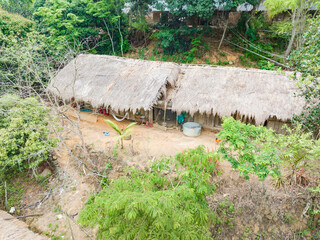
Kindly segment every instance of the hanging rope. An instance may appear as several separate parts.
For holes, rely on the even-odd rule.
[[[124,120],[127,116],[128,115],[128,111],[122,119],[120,119],[117,117],[115,115],[112,110],[113,109],[109,109],[111,110],[111,113],[115,120],[119,122]]]

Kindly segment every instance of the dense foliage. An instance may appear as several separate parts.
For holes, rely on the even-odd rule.
[[[1,7],[6,10],[13,13],[17,13],[25,17],[31,17],[32,13],[33,0],[0,0],[0,7]]]
[[[218,135],[222,141],[220,145],[219,150],[223,158],[227,160],[231,163],[233,168],[238,170],[245,178],[249,179],[249,174],[256,174],[260,180],[264,180],[269,175],[276,177],[280,175],[280,170],[286,170],[291,179],[300,170],[304,169],[305,172],[309,172],[312,177],[319,172],[319,164],[315,164],[320,155],[320,140],[316,141],[312,138],[311,133],[304,132],[300,125],[293,129],[286,127],[286,134],[276,134],[273,130],[260,126],[245,124],[232,118],[224,118],[223,129]]]
[[[276,150],[269,146],[268,147],[267,141],[272,139],[273,135],[273,131],[261,126],[257,127],[253,125],[243,123],[235,120],[232,118],[224,118],[222,126],[223,130],[218,135],[222,141],[219,150],[221,153],[223,158],[227,160],[231,163],[233,168],[238,169],[241,174],[247,179],[249,178],[249,174],[256,174],[260,180],[264,180],[269,174],[276,174],[278,171],[280,160],[276,153]],[[262,140],[266,144],[261,144]]]
[[[11,45],[13,43],[17,42],[19,38],[23,38],[27,36],[29,33],[33,33],[35,31],[35,27],[36,27],[34,22],[19,15],[10,13],[0,8],[0,47],[7,47]]]
[[[73,0],[75,1],[61,0],[51,0],[37,3],[37,7],[35,9],[34,16],[40,27],[42,33],[50,36],[49,41],[58,48],[61,42],[68,42],[73,47],[74,45],[78,46],[80,45],[83,49],[106,54],[122,54],[128,50],[128,43],[126,37],[126,33],[127,19],[122,10],[124,7],[124,1],[119,0],[109,1]]]
[[[0,98],[0,168],[1,173],[11,170],[20,169],[18,170],[36,168],[42,161],[46,160],[51,149],[55,144],[55,140],[49,137],[50,131],[48,127],[48,115],[49,109],[39,102],[34,98],[30,98],[22,99],[14,95],[5,95]]]
[[[202,0],[198,1],[188,0],[187,1],[183,0],[168,0],[164,1],[159,1],[158,5],[159,5],[170,10],[171,13],[179,18],[196,16],[200,18],[207,19],[212,16],[215,10],[219,9],[229,10],[234,9],[241,4],[246,3],[252,4],[254,5],[260,2],[257,0],[224,0],[212,1]]]
[[[98,194],[92,197],[87,203],[85,208],[80,214],[80,224],[87,225],[98,228],[98,239],[133,239],[137,238],[144,239],[211,239],[209,231],[209,226],[215,219],[210,210],[204,197],[213,191],[213,187],[209,181],[211,176],[217,173],[215,162],[219,158],[213,153],[207,153],[203,146],[186,151],[177,155],[175,160],[164,159],[153,162],[149,172],[140,170],[129,170],[129,177],[115,180]]]
[[[304,38],[304,45],[299,49],[293,52],[290,57],[291,63],[296,69],[297,73],[294,75],[294,79],[297,80],[300,91],[298,95],[304,97],[308,106],[304,110],[301,115],[295,117],[294,120],[295,121],[303,124],[304,128],[315,133],[315,136],[319,137],[320,121],[320,87],[320,50],[320,16],[310,21],[310,25],[309,30],[305,33]]]
[[[307,19],[311,16],[309,13],[310,10],[318,6],[319,6],[319,0],[307,0],[303,1],[299,0],[264,0],[264,5],[267,9],[271,18],[275,17],[278,14],[282,13],[287,12],[289,17],[286,18],[281,21],[276,21],[274,24],[274,29],[276,33],[281,34],[285,34],[291,37],[286,50],[285,53],[286,58],[288,56],[293,48],[297,49],[300,48],[303,42],[302,34],[306,31],[307,23]],[[291,13],[287,11],[291,8]]]

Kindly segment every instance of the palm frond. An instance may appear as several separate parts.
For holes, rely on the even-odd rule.
[[[123,135],[127,135],[132,127],[138,123],[134,122],[130,124],[124,129],[123,134]]]
[[[119,135],[123,135],[122,134],[121,130],[118,125],[110,120],[105,120],[105,122],[111,126],[116,132],[118,132]]]

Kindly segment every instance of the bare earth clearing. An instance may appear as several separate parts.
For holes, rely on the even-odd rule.
[[[227,162],[220,162],[219,167],[222,171],[222,175],[214,178],[218,188],[214,195],[208,197],[210,207],[225,219],[232,219],[231,223],[226,221],[217,226],[212,227],[212,234],[219,239],[294,239],[296,233],[304,230],[308,221],[308,217],[305,213],[306,202],[310,201],[302,188],[299,197],[293,199],[283,189],[278,190],[273,187],[270,179],[266,179],[266,194],[263,194],[262,183],[253,178],[248,181],[244,180],[233,170]],[[61,147],[52,157],[57,166],[50,177],[47,190],[40,192],[36,185],[29,187],[24,194],[22,202],[26,206],[21,211],[20,215],[42,213],[41,217],[27,218],[26,222],[31,229],[42,234],[46,233],[50,237],[57,236],[66,239],[95,239],[95,229],[83,229],[76,224],[79,212],[84,206],[90,195],[96,193],[101,189],[97,178],[82,166]],[[212,130],[204,130],[200,136],[196,138],[186,137],[177,129],[165,130],[155,127],[151,128],[144,125],[138,125],[133,128],[132,140],[124,141],[124,149],[114,149],[117,141],[115,131],[103,121],[107,118],[116,121],[112,118],[94,115],[87,113],[81,113],[81,130],[85,143],[90,146],[90,157],[93,161],[92,166],[103,169],[108,162],[112,164],[112,170],[108,173],[110,179],[125,175],[124,168],[130,166],[141,168],[147,167],[148,162],[163,155],[172,156],[185,149],[205,145],[207,149],[212,151],[217,149],[216,136]],[[80,144],[80,138],[71,132],[64,131],[64,135],[68,147],[73,149],[73,154],[81,159],[81,153],[77,152],[75,145]],[[234,211],[228,213],[220,204],[222,200],[229,204],[231,200],[234,204]],[[123,121],[118,125],[125,127],[129,122]],[[102,131],[108,131],[111,136],[105,136]],[[43,167],[43,175],[48,171],[48,167]]]

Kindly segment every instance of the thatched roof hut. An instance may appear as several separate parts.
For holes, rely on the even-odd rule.
[[[242,115],[255,118],[256,124],[261,124],[270,117],[275,117],[280,120],[286,121],[292,118],[293,114],[300,114],[305,104],[303,98],[298,97],[294,97],[294,93],[297,89],[294,82],[287,77],[288,73],[280,73],[273,71],[251,69],[216,67],[182,66],[182,73],[172,100],[172,109],[178,113],[183,111],[192,114],[198,111],[202,114],[217,114],[221,116],[230,116],[236,112]]]
[[[272,71],[226,67],[196,66],[123,58],[103,55],[80,55],[68,65],[49,83],[49,91],[65,100],[79,101],[91,104],[94,108],[105,107],[110,107],[115,110],[124,111],[150,110],[161,96],[166,103],[171,100],[173,112],[187,112],[191,114],[211,116],[229,116],[236,114],[255,120],[255,124],[261,124],[270,118],[286,121],[291,119],[293,115],[301,113],[305,103],[303,98],[293,96],[297,88],[294,81],[288,79],[288,73],[281,73]]]
[[[130,110],[134,112],[139,109],[149,110],[161,95],[166,93],[166,88],[168,84],[173,85],[179,75],[180,69],[178,64],[170,63],[135,60],[103,55],[80,55],[58,73],[56,77],[51,81],[48,88],[50,92],[60,97],[65,100],[71,100],[84,102],[88,103],[97,108],[102,106],[111,107],[115,110],[122,111]]]

